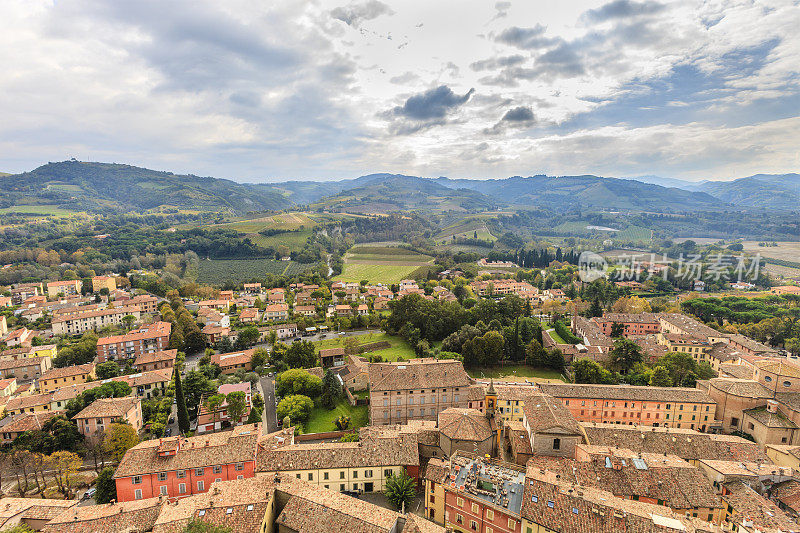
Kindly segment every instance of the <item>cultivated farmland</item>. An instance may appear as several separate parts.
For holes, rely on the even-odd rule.
[[[294,275],[313,267],[313,265],[299,263],[292,261],[280,261],[268,259],[213,259],[211,260],[200,260],[199,265],[199,278],[212,285],[220,285],[228,281],[239,283],[255,279],[263,279],[267,273],[278,275]]]
[[[432,264],[433,259],[428,256],[384,243],[375,243],[373,244],[361,244],[351,248],[345,256],[343,272],[334,279],[345,281],[356,281],[367,280],[371,282],[396,283],[403,279],[410,277],[416,270],[427,267]]]

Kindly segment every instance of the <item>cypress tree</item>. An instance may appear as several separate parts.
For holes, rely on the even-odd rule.
[[[175,370],[175,391],[177,407],[176,405],[178,422],[180,432],[186,434],[189,430],[189,418],[181,382],[180,373],[176,367]]]

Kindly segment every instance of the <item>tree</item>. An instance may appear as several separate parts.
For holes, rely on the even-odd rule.
[[[612,306],[612,311],[619,313],[630,313],[635,314],[652,311],[650,304],[645,299],[635,296],[628,297],[623,297],[618,299]]]
[[[610,336],[613,338],[619,338],[624,336],[625,327],[624,324],[617,322],[613,322],[611,328],[611,332]]]
[[[616,383],[613,374],[591,359],[581,359],[573,363],[572,367],[574,376],[575,383],[602,384],[612,384]]]
[[[603,309],[599,299],[599,297],[595,297],[586,313],[587,318],[597,317],[601,317],[603,313]]]
[[[103,444],[107,453],[110,455],[113,461],[120,462],[127,450],[139,443],[139,439],[136,430],[129,424],[125,422],[113,422],[106,431],[103,438]]]
[[[222,404],[225,402],[225,395],[217,393],[212,395],[207,398],[204,405],[207,411],[212,414],[212,419],[214,426],[216,425],[217,413]]]
[[[213,384],[206,375],[195,370],[188,372],[185,380],[184,395],[185,393],[187,408],[192,412],[196,411],[201,402],[204,395],[212,394],[216,392],[217,388]]]
[[[350,417],[343,415],[341,415],[335,419],[334,423],[338,430],[345,430],[349,427],[350,423]]]
[[[317,365],[317,358],[314,343],[303,340],[293,342],[288,348],[283,358],[283,360],[289,368],[310,368]]]
[[[263,367],[267,362],[269,355],[268,351],[264,348],[258,348],[254,350],[254,352],[251,361],[253,368]]]
[[[328,409],[333,409],[340,398],[342,394],[342,385],[336,375],[329,369],[325,373],[322,382],[321,404]]]
[[[237,343],[240,347],[245,348],[253,345],[259,340],[260,336],[260,332],[256,326],[249,326],[244,328],[238,332]]]
[[[614,346],[610,352],[609,359],[609,363],[611,367],[618,370],[623,374],[627,374],[636,363],[642,361],[642,357],[641,348],[634,342],[628,339],[621,338],[614,341]]]
[[[68,451],[59,451],[49,455],[49,463],[60,492],[68,497],[70,491],[72,479],[79,470],[82,465],[82,460],[80,456]]]
[[[97,504],[105,504],[117,499],[116,486],[115,482],[113,478],[114,473],[114,469],[110,467],[106,467],[99,474],[96,481],[96,488],[95,499]]]
[[[95,369],[95,373],[98,379],[109,379],[120,375],[120,367],[116,361],[108,361],[96,365]]]
[[[800,354],[800,337],[794,337],[786,339],[785,344],[785,348],[789,351],[794,355]]]
[[[176,369],[174,373],[175,389],[175,398],[179,431],[183,434],[187,433],[190,429],[188,413],[185,396],[184,395],[180,374]]]
[[[126,315],[121,318],[123,323],[126,330],[130,330],[137,319],[132,315]]]
[[[350,355],[354,355],[360,353],[358,340],[353,336],[347,336],[343,341],[343,345],[345,354]]]
[[[388,500],[399,510],[407,507],[413,500],[416,496],[416,482],[403,470],[398,474],[394,474],[389,476],[386,482],[386,486],[384,492]]]
[[[649,382],[650,386],[664,387],[668,387],[672,386],[672,383],[669,372],[664,366],[659,365],[654,368]]]
[[[276,410],[278,418],[290,417],[291,422],[295,423],[299,422],[306,423],[314,406],[312,399],[306,396],[297,394],[283,398],[279,403]]]
[[[234,425],[241,421],[241,419],[244,415],[247,408],[246,396],[244,392],[240,391],[235,391],[227,394],[227,414],[231,421]]]
[[[542,367],[546,366],[547,357],[547,353],[540,342],[535,339],[532,339],[526,348],[526,363],[531,366],[536,367]]]
[[[322,379],[314,375],[303,369],[295,368],[297,369],[289,369],[277,375],[275,382],[276,384],[275,389],[277,395],[283,397],[294,394],[301,394],[309,397],[314,398],[320,395],[322,391]]]

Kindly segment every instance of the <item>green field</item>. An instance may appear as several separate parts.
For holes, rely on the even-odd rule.
[[[0,209],[0,214],[6,213],[10,213],[42,216],[40,215],[63,216],[75,215],[78,212],[63,209],[53,205],[18,205]]]
[[[301,212],[283,213],[270,216],[239,220],[214,225],[212,226],[233,229],[249,238],[254,244],[264,247],[271,247],[286,246],[292,251],[301,250],[313,232],[313,228],[318,224],[306,214]],[[270,236],[265,236],[257,233],[265,229],[275,229],[288,230],[288,232]]]
[[[262,278],[268,273],[279,275],[294,275],[313,267],[313,265],[297,263],[293,261],[280,261],[268,259],[239,259],[235,260],[215,259],[211,260],[200,260],[198,276],[205,284],[220,285],[228,281],[239,283],[256,278]]]
[[[354,281],[369,280],[371,283],[380,282],[389,284],[398,282],[409,277],[419,267],[414,265],[389,265],[367,264],[345,264],[341,274],[333,278],[336,281]]]
[[[465,219],[444,229],[433,238],[444,243],[452,240],[453,236],[457,238],[473,239],[476,238],[476,232],[478,239],[486,241],[495,241],[496,239],[492,233],[488,229],[484,220]]]
[[[523,381],[527,378],[533,381],[542,380],[564,381],[559,372],[546,368],[536,368],[525,365],[509,365],[501,367],[478,367],[466,370],[471,377],[478,379],[501,379],[509,381]]]
[[[337,430],[333,420],[343,415],[350,417],[350,425],[348,429],[354,429],[368,425],[369,419],[369,409],[367,405],[352,407],[347,400],[340,400],[338,404],[331,410],[326,409],[322,406],[316,407],[312,410],[309,420],[305,427],[305,433],[317,433],[333,431]]]
[[[636,226],[630,226],[620,231],[615,233],[613,238],[620,241],[647,242],[651,242],[652,231],[647,228]]]
[[[342,273],[334,278],[335,280],[348,281],[354,281],[369,280],[370,282],[395,283],[412,276],[419,268],[431,265],[433,261],[432,257],[385,243],[360,244],[353,247],[344,255],[344,267]]]
[[[390,348],[360,354],[365,356],[370,353],[381,356],[386,361],[395,361],[399,358],[408,359],[416,358],[416,354],[404,339],[400,337],[392,336],[382,332],[355,336],[358,340],[359,344],[364,344],[383,341],[387,341],[391,344]],[[335,338],[327,339],[315,342],[317,349],[323,349],[339,347],[344,347],[343,342],[344,336],[336,336]]]

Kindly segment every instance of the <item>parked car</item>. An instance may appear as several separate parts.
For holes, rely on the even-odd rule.
[[[87,490],[84,494],[82,498],[84,500],[88,500],[94,497],[96,493],[96,489],[97,488],[93,487]]]

